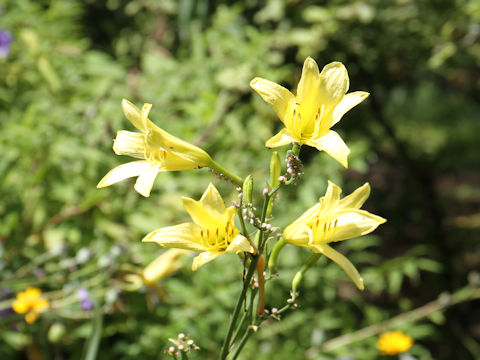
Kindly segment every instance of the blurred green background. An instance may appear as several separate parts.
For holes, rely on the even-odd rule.
[[[258,75],[295,89],[305,57],[312,56],[321,67],[334,59],[343,62],[349,70],[351,89],[371,92],[368,100],[348,113],[336,127],[352,151],[348,171],[324,153],[302,148],[305,173],[297,187],[281,194],[272,224],[282,227],[295,219],[324,193],[328,178],[342,187],[347,194],[367,180],[373,190],[365,208],[388,219],[373,235],[340,243],[338,248],[352,260],[365,279],[366,291],[359,293],[338,266],[323,259],[306,276],[298,302],[300,309],[287,314],[281,322],[267,322],[246,347],[242,359],[379,359],[375,335],[325,352],[321,348],[330,339],[371,326],[440,298],[447,305],[451,293],[480,286],[480,260],[480,2],[476,0],[352,0],[304,1],[296,0],[234,1],[194,0],[2,0],[0,8],[0,29],[12,34],[11,50],[0,62],[0,359],[81,359],[99,341],[98,359],[167,359],[168,338],[186,332],[201,348],[192,359],[214,359],[241,283],[242,265],[233,255],[222,257],[192,274],[189,257],[181,271],[151,287],[143,286],[135,275],[163,251],[154,244],[141,244],[140,239],[151,230],[189,220],[181,205],[180,196],[198,198],[211,180],[228,201],[236,199],[232,187],[213,178],[207,170],[160,174],[148,200],[134,192],[132,179],[99,191],[95,186],[108,170],[131,159],[114,155],[110,146],[117,130],[133,130],[120,109],[122,97],[139,105],[152,102],[151,120],[173,134],[203,147],[218,161],[243,176],[252,173],[256,182],[255,191],[260,194],[267,178],[270,153],[263,143],[282,127],[274,112],[249,87],[249,80]],[[405,320],[396,326],[417,341],[409,353],[416,359],[480,359],[480,301],[465,301],[414,322]],[[281,253],[280,276],[267,287],[267,307],[281,307],[289,296],[291,278],[310,252],[289,246]],[[10,307],[15,294],[29,286],[40,287],[52,304],[36,323],[29,325]],[[83,312],[77,294],[78,288],[87,288],[99,309]]]

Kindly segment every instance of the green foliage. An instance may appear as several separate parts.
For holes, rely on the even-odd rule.
[[[97,359],[155,359],[167,357],[168,338],[186,332],[202,348],[190,358],[214,359],[226,330],[225,315],[231,312],[243,266],[233,255],[222,257],[192,274],[189,258],[180,272],[150,288],[140,281],[141,270],[161,252],[157,245],[140,243],[140,239],[151,230],[186,220],[179,197],[198,198],[212,179],[207,170],[193,170],[185,174],[161,173],[148,201],[134,192],[131,179],[102,190],[95,186],[108,170],[131,159],[115,156],[110,148],[117,129],[134,130],[120,111],[122,97],[137,103],[152,102],[151,120],[169,132],[204,148],[220,163],[233,167],[243,178],[253,171],[255,199],[269,180],[270,152],[264,149],[264,142],[282,126],[275,115],[247,85],[253,77],[260,76],[294,88],[305,56],[312,56],[320,65],[336,59],[347,64],[353,89],[370,91],[370,101],[346,115],[337,128],[351,148],[349,171],[322,153],[301,149],[305,175],[295,189],[282,193],[274,214],[274,226],[285,226],[318,200],[329,179],[342,186],[347,194],[368,179],[373,190],[366,209],[389,219],[376,235],[349,241],[338,246],[362,272],[367,290],[359,294],[339,267],[323,258],[305,276],[298,301],[301,310],[286,314],[281,322],[270,321],[245,347],[244,359],[330,359],[349,355],[358,360],[379,358],[374,336],[323,354],[322,344],[335,337],[383,321],[431,301],[446,291],[454,292],[469,282],[478,285],[480,212],[478,134],[480,44],[478,27],[480,12],[478,1],[334,0],[321,2],[276,0],[224,2],[220,1],[170,0],[47,1],[19,0],[2,5],[0,27],[14,34],[10,54],[0,61],[0,320],[0,358],[80,358],[83,351],[95,353],[95,341],[100,341]],[[479,315],[471,302],[444,312],[435,312],[422,321],[406,323],[400,328],[417,340],[410,353],[420,359],[473,359],[478,357],[478,335],[473,331]],[[310,252],[287,245],[278,262],[282,274],[267,287],[267,308],[282,307],[289,295],[291,279]],[[14,294],[29,286],[39,286],[51,301],[51,307],[34,325],[26,325],[21,316],[9,311]],[[91,312],[81,310],[77,290],[87,287],[99,306]],[[224,198],[235,200],[231,187],[215,180]]]

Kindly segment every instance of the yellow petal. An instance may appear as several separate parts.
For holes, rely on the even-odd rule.
[[[317,203],[312,207],[307,210],[296,220],[295,219],[295,223],[302,224],[309,223],[318,213],[322,208],[323,205],[322,202],[318,202],[320,203]]]
[[[182,202],[185,209],[193,220],[193,222],[203,228],[207,229],[216,228],[220,226],[225,225],[223,218],[216,217],[205,209],[200,202],[186,197],[182,197]]]
[[[195,224],[189,223],[185,223],[181,224],[162,228],[154,231],[146,235],[142,240],[142,242],[155,242],[164,247],[196,251],[204,251],[207,249],[201,243],[200,232],[201,228]]]
[[[278,84],[268,80],[262,78],[256,77],[250,82],[250,86],[261,96],[264,101],[271,105],[278,116],[283,123],[287,126],[288,119],[291,115],[290,112],[293,111],[292,105],[294,104],[295,98],[293,94],[288,90],[282,86]]]
[[[221,196],[218,191],[212,183],[209,184],[206,190],[203,194],[199,202],[205,211],[215,218],[224,220],[225,221],[230,220],[226,218],[226,210],[223,198]]]
[[[158,167],[154,166],[150,166],[143,171],[138,177],[134,187],[136,191],[140,194],[145,197],[149,197],[154,182],[159,171]]]
[[[39,315],[39,314],[34,312],[30,312],[25,316],[25,320],[28,324],[32,324],[33,323],[38,319]]]
[[[199,167],[197,163],[193,161],[186,159],[171,153],[167,153],[167,155],[162,162],[158,164],[160,171],[177,171],[195,169]]]
[[[343,255],[329,246],[327,245],[322,245],[316,248],[316,252],[320,252],[339,265],[351,279],[360,290],[364,290],[363,280],[359,273],[352,263]]]
[[[185,250],[179,249],[170,249],[158,257],[145,268],[143,272],[143,278],[146,283],[150,284],[171,274],[181,268],[182,262],[178,260],[183,256],[189,253]]]
[[[319,103],[325,105],[327,112],[334,108],[342,99],[348,90],[349,84],[349,80],[347,71],[344,65],[339,62],[333,62],[326,65],[320,74],[320,94]]]
[[[33,287],[28,287],[23,293],[23,294],[25,297],[26,298],[33,299],[37,298],[41,296],[41,291],[39,288]]]
[[[39,313],[43,311],[48,308],[49,304],[49,302],[47,299],[43,298],[39,298],[34,304],[33,309],[35,312]]]
[[[193,259],[192,268],[193,271],[195,271],[200,267],[209,262],[213,260],[222,254],[222,253],[206,251],[201,253]]]
[[[365,183],[364,185],[358,188],[353,192],[349,195],[340,200],[338,205],[338,209],[359,209],[364,203],[370,194],[370,187],[369,183]]]
[[[269,148],[273,148],[278,147],[296,142],[298,140],[291,136],[288,130],[284,128],[278,133],[267,141],[265,146]]]
[[[302,104],[304,101],[308,101],[315,99],[315,101],[319,101],[312,95],[317,95],[319,90],[320,80],[320,74],[318,66],[314,59],[308,57],[304,62],[301,77],[297,89],[297,101]]]
[[[319,100],[321,96],[320,91],[320,72],[317,63],[309,56],[305,61],[303,66],[301,78],[298,85],[296,101],[300,104],[299,109],[301,115],[302,125],[302,131],[310,134],[313,130],[313,123],[315,116],[322,104]]]
[[[146,127],[142,119],[142,113],[134,104],[129,101],[125,99],[123,99],[121,104],[125,117],[138,129],[144,133],[146,132]]]
[[[145,157],[145,135],[140,133],[127,131],[118,131],[114,142],[113,149],[116,155],[125,155],[137,158],[144,159]]]
[[[331,209],[336,207],[338,202],[340,198],[340,194],[342,193],[342,189],[331,181],[328,181],[328,184],[326,192],[324,197],[323,198],[324,205],[324,209]]]
[[[307,225],[295,222],[285,228],[283,235],[285,241],[298,246],[307,246],[312,243],[313,235],[311,228]]]
[[[341,210],[335,213],[335,228],[324,241],[329,242],[341,241],[344,240],[365,235],[375,230],[378,226],[386,221],[385,219],[379,216],[375,215],[363,210],[349,209]]]
[[[101,188],[106,187],[130,177],[138,176],[145,171],[151,167],[149,161],[134,161],[116,167],[108,172],[97,185],[97,188]]]
[[[369,92],[357,91],[358,92],[353,92],[345,95],[340,102],[335,108],[332,115],[332,122],[331,126],[335,125],[342,117],[346,113],[355,106],[362,102],[369,96]]]
[[[148,116],[152,108],[152,104],[146,103],[145,103],[142,108],[141,113],[141,117],[142,127],[146,129],[148,128],[148,120],[149,122]]]
[[[243,252],[254,253],[255,251],[254,249],[248,240],[242,235],[238,234],[224,252],[231,253],[239,253]]]
[[[307,145],[314,147],[321,151],[323,150],[335,159],[341,163],[344,167],[348,168],[348,154],[351,152],[347,146],[338,134],[334,131],[329,131],[326,135],[317,139],[313,140],[306,141]]]
[[[150,122],[148,122],[148,126],[146,140],[147,145],[155,149],[164,150],[168,152],[191,161],[197,164],[197,167],[207,167],[212,163],[212,159],[205,151],[198,147],[180,139],[172,135]]]
[[[27,301],[19,300],[18,299],[13,302],[12,307],[14,311],[15,312],[19,314],[23,314],[27,312],[30,308],[30,306],[28,302]]]

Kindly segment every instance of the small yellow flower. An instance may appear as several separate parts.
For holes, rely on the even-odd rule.
[[[364,100],[370,93],[359,91],[346,94],[349,87],[349,80],[347,70],[341,62],[333,62],[325,66],[320,73],[317,63],[309,56],[304,63],[301,78],[297,88],[297,96],[293,95],[290,91],[276,83],[258,77],[253,79],[250,85],[265,101],[271,105],[285,126],[279,133],[267,141],[266,146],[270,148],[278,147],[291,143],[305,144],[326,152],[344,166],[348,167],[347,157],[350,151],[339,135],[330,128],[338,122],[346,112]]]
[[[414,343],[413,339],[409,336],[400,331],[390,331],[380,335],[377,344],[377,348],[382,354],[387,355],[394,355],[402,353],[409,350]]]
[[[236,213],[236,207],[225,208],[224,201],[213,184],[210,184],[199,201],[184,197],[182,199],[184,208],[189,214],[194,223],[185,223],[160,229],[152,232],[145,236],[142,241],[147,242],[155,242],[164,247],[176,248],[200,252],[200,254],[194,258],[192,266],[193,272],[201,266],[221,255],[227,253],[236,253],[245,252],[254,253],[254,249],[249,242],[238,230],[235,226],[234,220]]]
[[[39,315],[39,313],[43,312],[49,305],[49,301],[46,299],[41,297],[41,290],[37,288],[32,287],[28,287],[25,291],[19,292],[16,296],[16,300],[13,302],[12,307],[15,312],[19,314],[25,314],[25,320],[29,325],[35,322]]]
[[[283,234],[285,241],[296,245],[310,248],[313,252],[323,254],[338,264],[353,281],[360,290],[364,289],[363,280],[354,266],[347,258],[327,244],[365,235],[375,230],[378,226],[387,220],[363,210],[359,210],[370,194],[370,185],[366,183],[349,195],[340,200],[341,188],[329,181],[325,196],[319,199],[318,203],[308,210],[293,223],[286,227]]]
[[[143,272],[143,278],[146,284],[151,284],[163,278],[168,276],[176,271],[182,267],[181,257],[187,254],[188,252],[184,250],[180,249],[170,249],[162,254],[145,268]]]
[[[145,103],[141,111],[130,102],[124,99],[122,103],[122,108],[126,117],[141,133],[128,131],[119,131],[113,145],[114,152],[118,155],[126,155],[143,160],[130,162],[119,166],[107,173],[97,186],[97,188],[106,187],[130,177],[138,177],[135,186],[135,190],[145,197],[149,197],[155,178],[160,171],[176,171],[192,169],[208,166],[213,162],[210,156],[203,150],[171,135],[151,122],[148,118],[152,105]]]

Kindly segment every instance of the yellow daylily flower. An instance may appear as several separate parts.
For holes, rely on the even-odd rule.
[[[127,163],[119,166],[108,172],[98,184],[97,188],[106,187],[125,179],[138,176],[135,186],[135,190],[145,197],[149,197],[155,178],[160,171],[178,171],[204,167],[212,164],[212,159],[205,151],[189,143],[177,138],[158,127],[147,118],[152,107],[152,104],[145,104],[141,110],[127,100],[122,99],[122,108],[126,117],[141,133],[122,130],[118,132],[114,141],[113,150],[118,155],[126,155],[143,160]]]
[[[294,245],[308,247],[314,252],[323,254],[338,264],[353,281],[360,290],[364,289],[363,280],[354,266],[348,259],[329,245],[331,243],[365,235],[375,230],[381,224],[387,220],[364,210],[359,210],[370,194],[370,185],[366,183],[349,195],[340,200],[341,188],[329,181],[325,196],[319,199],[318,203],[308,210],[293,223],[286,227],[283,236],[286,241]]]
[[[368,97],[369,93],[361,91],[346,93],[349,87],[349,80],[347,70],[341,62],[333,62],[325,66],[320,73],[317,63],[309,56],[304,63],[301,78],[297,88],[297,95],[295,96],[288,90],[280,85],[262,78],[255,78],[251,81],[250,85],[265,101],[271,105],[285,126],[283,130],[267,141],[266,146],[270,148],[278,147],[291,143],[305,144],[326,152],[344,166],[348,167],[347,157],[350,151],[339,135],[330,128],[338,122],[345,113]]]
[[[29,324],[34,323],[37,319],[40,313],[44,311],[49,305],[49,301],[41,296],[42,293],[40,289],[33,287],[28,287],[25,291],[19,292],[16,296],[16,300],[13,302],[12,307],[15,312],[19,314],[25,314],[25,321]]]
[[[400,331],[390,331],[380,335],[377,344],[377,348],[382,354],[387,355],[396,355],[404,352],[409,350],[412,346],[414,342],[412,338]]]
[[[254,253],[254,249],[248,240],[242,235],[236,227],[234,221],[236,213],[236,207],[225,208],[224,202],[218,191],[211,182],[199,201],[184,197],[182,199],[184,208],[189,214],[194,223],[185,223],[160,229],[150,233],[143,238],[142,242],[155,242],[164,247],[176,248],[200,252],[200,254],[194,258],[192,266],[194,272],[201,266],[221,255],[227,253],[238,253],[245,252]]]
[[[189,252],[181,249],[171,249],[164,252],[146,267],[143,272],[143,279],[146,284],[151,284],[163,278],[168,276],[181,268],[182,264],[181,257],[185,256]]]

